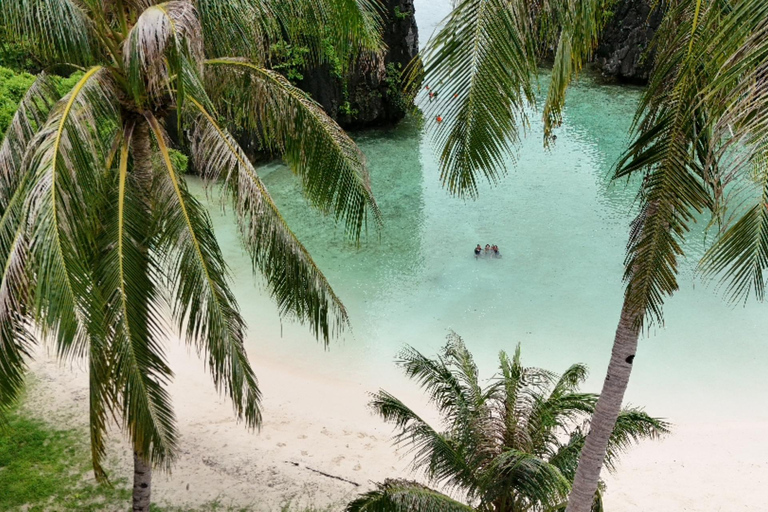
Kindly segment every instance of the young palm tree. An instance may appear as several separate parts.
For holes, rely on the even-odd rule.
[[[626,291],[606,378],[583,450],[568,503],[568,512],[587,512],[592,505],[613,428],[619,416],[641,332],[653,322],[662,323],[663,300],[677,289],[677,260],[683,253],[683,242],[696,215],[709,210],[719,222],[726,220],[724,207],[732,197],[725,188],[737,177],[757,178],[763,192],[749,198],[755,205],[727,231],[705,261],[709,273],[723,272],[737,296],[754,288],[761,297],[763,272],[768,265],[768,239],[764,235],[768,222],[765,205],[768,198],[765,137],[767,97],[768,5],[762,0],[673,0],[657,3],[666,13],[654,41],[657,54],[650,82],[637,109],[632,142],[616,170],[617,178],[640,172],[646,175],[639,194],[641,209],[631,228],[626,261]],[[536,105],[539,59],[554,56],[547,97],[544,106],[545,144],[551,141],[552,130],[560,124],[565,90],[592,52],[611,0],[465,0],[459,3],[423,54],[424,68],[414,68],[414,84],[422,77],[457,95],[430,103],[427,110],[445,120],[433,130],[440,153],[441,178],[451,192],[475,197],[480,176],[493,183],[505,173],[505,161]]]
[[[208,184],[219,183],[235,212],[242,239],[256,270],[263,273],[282,314],[294,315],[325,342],[348,322],[345,309],[311,258],[283,220],[260,178],[227,127],[235,127],[259,134],[264,145],[282,154],[302,183],[309,202],[344,224],[351,237],[358,238],[369,214],[379,219],[362,154],[348,136],[310,99],[281,76],[265,68],[265,52],[271,37],[332,35],[342,52],[378,51],[377,18],[368,1],[318,0],[177,0],[160,3],[149,0],[1,0],[0,21],[8,32],[31,45],[45,62],[81,70],[82,75],[68,94],[61,99],[43,73],[27,93],[0,147],[0,394],[0,412],[15,400],[23,383],[26,361],[38,339],[52,339],[60,358],[86,357],[89,364],[90,432],[94,472],[104,480],[105,431],[110,417],[120,418],[135,451],[134,510],[149,510],[151,467],[169,468],[179,443],[167,385],[174,375],[164,357],[164,339],[178,331],[204,357],[216,388],[231,397],[236,416],[252,428],[261,425],[260,392],[243,346],[246,326],[230,288],[230,277],[204,207],[189,193],[184,179],[172,165],[163,119],[174,110],[193,165]]]
[[[507,512],[527,512],[562,511],[575,474],[579,454],[590,426],[588,418],[593,411],[598,395],[580,392],[579,388],[587,376],[587,368],[576,363],[559,376],[549,371],[522,365],[519,346],[511,360],[503,350],[499,355],[499,373],[482,387],[474,360],[460,337],[451,332],[446,345],[436,359],[427,358],[413,348],[406,348],[400,355],[398,363],[408,376],[420,384],[439,411],[444,432],[434,428],[401,401],[384,390],[375,394],[371,405],[378,414],[397,427],[395,443],[413,452],[413,468],[424,470],[431,482],[465,498],[471,506],[415,482],[400,480],[387,480],[348,505],[347,512],[447,512],[454,511]],[[656,438],[668,432],[668,424],[637,409],[623,409],[610,437],[606,468],[613,470],[620,454],[639,440]],[[602,482],[591,510],[602,511]]]

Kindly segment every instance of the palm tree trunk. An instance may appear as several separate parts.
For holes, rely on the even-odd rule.
[[[568,502],[566,512],[591,512],[609,440],[619,415],[631,372],[638,342],[639,332],[636,326],[637,315],[635,307],[631,309],[625,297],[620,320],[616,333],[611,358],[602,391],[597,402],[585,443],[581,453],[577,470]]]
[[[151,492],[151,474],[152,470],[150,465],[148,465],[138,453],[134,451],[134,473],[133,496],[133,512],[149,512],[150,508]]]
[[[151,480],[152,470],[151,465],[146,463],[138,451],[134,451],[133,512],[149,512],[151,499]],[[148,178],[151,174],[149,129],[146,122],[138,122],[134,129],[132,137],[132,150],[134,161],[134,172],[138,177],[143,178],[142,183],[148,182]]]

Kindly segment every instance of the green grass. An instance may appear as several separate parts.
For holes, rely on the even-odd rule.
[[[0,426],[0,511],[53,512],[77,512],[130,511],[131,493],[128,478],[113,478],[112,485],[98,484],[93,479],[90,464],[90,453],[86,432],[75,429],[55,429],[44,422],[30,417],[19,411],[13,411],[6,418],[8,423]],[[225,500],[219,499],[195,507],[152,504],[152,512],[251,512],[264,507],[242,507],[225,504]],[[287,502],[273,512],[332,512],[332,508],[303,507]]]
[[[41,421],[29,418],[18,412],[12,412],[7,418],[9,423],[0,428],[0,511],[20,510],[24,505],[29,512],[44,511],[90,511],[127,509],[130,496],[124,479],[114,481],[113,486],[96,484],[90,476],[89,451],[84,441],[84,433],[74,430],[59,430],[51,428]]]

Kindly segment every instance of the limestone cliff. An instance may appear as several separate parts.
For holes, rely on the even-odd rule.
[[[384,14],[383,39],[388,49],[382,59],[375,62],[361,62],[354,66],[348,77],[336,77],[328,64],[305,71],[298,85],[307,92],[324,107],[326,111],[344,127],[353,128],[391,124],[403,118],[410,105],[400,93],[400,74],[418,51],[418,31],[414,15],[415,10],[413,0],[383,0]]]
[[[617,0],[610,20],[605,28],[595,55],[595,65],[605,76],[612,77],[622,82],[637,83],[643,83],[647,81],[653,62],[653,52],[649,50],[650,43],[661,22],[663,14],[660,9],[652,9],[655,0]]]

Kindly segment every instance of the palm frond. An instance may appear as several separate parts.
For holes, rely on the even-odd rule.
[[[542,369],[533,367],[525,367],[521,361],[521,348],[519,344],[512,359],[502,350],[499,355],[499,363],[500,375],[495,379],[494,386],[503,392],[496,406],[498,410],[499,436],[503,447],[529,451],[534,453],[535,447],[532,429],[528,427],[533,414],[535,420],[536,406],[544,401],[544,395],[557,378],[555,373]]]
[[[4,135],[0,149],[0,211],[4,212],[11,197],[15,192],[23,176],[23,159],[29,144],[34,136],[43,126],[51,109],[60,97],[50,75],[42,72],[29,88],[20,102],[14,115]]]
[[[30,296],[29,274],[28,263],[29,257],[28,242],[19,222],[16,229],[6,230],[5,221],[0,236],[1,251],[0,256],[0,264],[3,271],[0,283],[0,421],[4,420],[4,415],[15,402],[23,388],[24,376],[27,366],[26,360],[31,354],[31,349],[36,339],[28,333],[29,317],[27,302]]]
[[[657,439],[670,433],[670,424],[662,419],[652,417],[639,408],[625,408],[620,413],[610,438],[604,464],[609,471],[615,471],[617,462],[621,453],[625,452],[634,444],[647,439]]]
[[[35,55],[50,63],[58,64],[64,62],[87,66],[93,63],[94,59],[98,57],[100,50],[94,37],[92,22],[76,0],[3,0],[0,4],[0,22],[14,39],[28,43],[34,50]]]
[[[438,432],[401,401],[385,391],[381,390],[373,395],[370,404],[371,408],[386,421],[394,424],[398,431],[394,437],[395,445],[407,447],[413,455],[412,468],[425,468],[429,478],[435,481],[444,483],[451,487],[456,487],[471,490],[478,487],[473,467],[468,464],[465,447]]]
[[[440,153],[441,180],[451,193],[476,197],[478,190],[478,173],[492,183],[506,172],[505,158],[511,156],[508,148],[519,141],[521,130],[527,123],[526,109],[533,105],[534,85],[537,69],[533,14],[528,1],[484,0],[467,0],[458,4],[444,25],[423,53],[425,83],[439,92],[438,98],[425,108],[431,126],[438,115],[442,120],[435,128],[434,141]],[[411,83],[420,84],[421,75],[411,77]]]
[[[746,197],[735,222],[723,226],[724,231],[702,260],[701,265],[706,277],[721,276],[721,283],[727,285],[728,298],[733,301],[746,300],[753,291],[758,300],[763,300],[765,295],[764,271],[768,266],[768,169],[768,118],[765,113],[768,102],[768,86],[766,82],[768,50],[768,6],[764,2],[740,2],[724,23],[721,33],[712,44],[722,48],[734,48],[710,85],[708,95],[716,99],[725,96],[723,113],[715,129],[715,137],[726,140],[718,156],[725,175],[740,178]]]
[[[566,2],[562,2],[564,9],[555,19],[560,21],[560,32],[555,53],[547,98],[543,113],[545,133],[545,145],[551,138],[553,129],[562,125],[562,113],[565,103],[566,90],[585,64],[591,59],[592,53],[598,43],[598,37],[607,19],[605,11],[611,8],[615,0],[577,0]],[[543,19],[540,23],[551,24],[553,20]]]
[[[152,6],[143,11],[125,40],[123,52],[123,63],[128,75],[128,82],[133,99],[139,105],[152,104],[171,92],[171,84],[172,76],[181,72],[181,59],[184,57],[199,65],[203,59],[202,27],[194,4],[187,0],[173,0]]]
[[[345,512],[473,512],[475,509],[427,487],[412,481],[391,479],[377,485],[377,488],[364,494],[347,505]]]
[[[403,369],[407,377],[416,381],[428,394],[431,402],[435,404],[441,416],[448,424],[451,431],[467,435],[471,434],[469,427],[479,412],[473,399],[471,391],[462,383],[462,379],[449,368],[446,353],[449,349],[448,345],[444,350],[442,355],[435,359],[428,358],[412,347],[406,347],[398,355],[396,363]]]
[[[186,337],[208,361],[208,366],[217,390],[226,392],[233,404],[237,417],[244,420],[249,427],[258,427],[261,422],[260,400],[261,396],[256,379],[243,346],[245,325],[230,287],[230,276],[214,234],[210,219],[204,208],[188,191],[172,165],[161,127],[155,118],[148,114],[147,118],[160,153],[164,170],[154,182],[152,193],[157,210],[155,216],[162,229],[158,229],[161,238],[156,242],[161,259],[159,264],[169,281],[169,286],[173,292],[171,303],[173,316],[180,328],[185,327]]]
[[[87,71],[69,94],[54,107],[47,122],[30,144],[27,166],[30,170],[30,188],[25,200],[30,228],[30,252],[35,264],[35,316],[45,335],[55,333],[59,355],[85,355],[85,331],[89,315],[98,313],[98,309],[89,307],[93,299],[91,271],[86,264],[87,255],[82,252],[92,246],[98,217],[88,206],[98,202],[99,184],[108,150],[104,144],[117,129],[119,116],[114,86],[107,70],[97,67]]]
[[[556,505],[566,498],[570,489],[570,483],[555,466],[528,453],[511,449],[505,451],[494,459],[490,466],[483,471],[484,479],[482,483],[483,492],[482,499],[484,503],[510,503],[524,501],[539,507],[545,510]]]
[[[3,270],[0,286],[0,420],[5,411],[13,404],[22,388],[27,357],[35,340],[28,332],[31,322],[30,305],[33,301],[28,237],[26,231],[23,208],[29,189],[29,173],[22,163],[29,144],[35,135],[44,125],[48,114],[59,96],[48,75],[42,74],[35,81],[22,99],[0,145],[0,266]]]
[[[677,290],[677,258],[683,254],[682,243],[697,213],[716,208],[708,157],[697,153],[697,148],[714,146],[714,141],[702,142],[702,138],[711,137],[714,132],[701,124],[710,122],[713,116],[703,98],[704,85],[708,82],[707,67],[699,65],[703,54],[716,59],[715,50],[708,47],[709,32],[719,15],[715,7],[700,10],[683,3],[666,15],[663,33],[666,37],[649,85],[640,104],[636,118],[636,138],[617,166],[616,178],[642,170],[647,173],[641,193],[642,208],[632,225],[625,264],[626,298],[635,328],[639,329],[651,321],[663,322],[662,307],[665,297]]]
[[[175,420],[167,387],[173,375],[165,359],[163,345],[165,325],[160,309],[160,273],[153,264],[148,244],[152,234],[149,198],[149,173],[145,159],[150,157],[147,125],[128,124],[121,135],[117,172],[106,175],[104,182],[106,203],[101,207],[103,230],[94,264],[97,272],[98,289],[105,297],[104,322],[109,328],[109,343],[102,347],[98,339],[90,340],[91,358],[92,402],[101,407],[90,413],[100,415],[91,421],[93,458],[98,460],[101,456],[102,430],[112,398],[113,389],[123,423],[134,448],[148,463],[169,468],[175,453],[177,442]],[[106,357],[107,369],[101,367],[104,362],[97,359]],[[129,151],[132,147],[133,167],[129,161]]]
[[[273,2],[266,1],[234,0],[223,2],[216,0],[197,0],[196,4],[203,30],[205,53],[210,58],[230,57],[234,56],[247,58],[251,61],[262,64],[269,50],[269,43],[279,38],[280,28]]]
[[[261,134],[264,145],[279,152],[301,180],[305,194],[311,203],[323,212],[330,214],[345,225],[348,234],[358,241],[370,211],[376,223],[380,223],[381,216],[373,196],[364,156],[349,136],[323,111],[322,107],[276,72],[264,69],[244,60],[228,59],[207,60],[215,80],[209,80],[209,89],[220,113],[237,126]]]
[[[191,95],[189,101],[197,111],[195,127],[191,133],[191,146],[194,165],[208,181],[223,178],[223,185],[234,206],[242,239],[251,257],[254,270],[260,272],[265,276],[272,295],[278,304],[281,315],[292,315],[300,321],[308,323],[313,333],[327,344],[333,332],[341,329],[349,323],[346,310],[307,251],[291,231],[282,217],[255,169],[233,137],[223,128],[218,125],[206,107]]]

